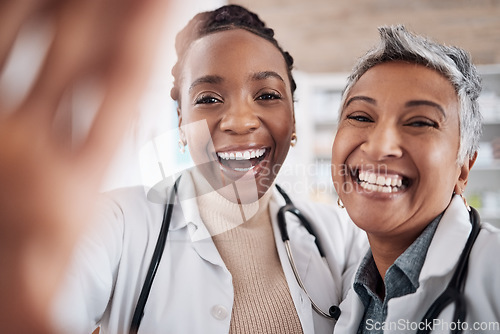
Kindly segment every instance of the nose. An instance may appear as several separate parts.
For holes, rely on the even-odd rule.
[[[254,131],[260,127],[261,123],[259,118],[254,111],[251,106],[246,103],[238,103],[240,104],[229,107],[222,118],[220,124],[220,128],[222,131],[237,134],[245,134],[250,133]]]
[[[378,123],[370,132],[360,147],[363,152],[374,161],[381,161],[386,159],[402,157],[403,153],[402,144],[400,135],[396,125]]]

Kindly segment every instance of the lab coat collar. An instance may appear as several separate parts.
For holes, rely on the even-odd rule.
[[[178,192],[176,199],[174,212],[169,230],[172,231],[187,228],[193,247],[200,257],[213,264],[225,268],[223,261],[214,244],[211,238],[209,231],[203,223],[201,219],[197,202],[196,193],[193,177],[190,171],[185,171],[179,183]]]
[[[425,312],[432,303],[442,292],[449,281],[457,265],[458,260],[462,252],[471,230],[471,225],[468,212],[461,197],[457,195],[453,197],[440,222],[428,250],[426,259],[421,271],[419,280],[420,286],[414,294],[393,299],[389,301],[389,309],[387,321],[397,321],[396,317],[399,319],[412,319],[416,321],[422,318]],[[419,302],[408,302],[412,299],[421,301]]]
[[[179,186],[176,204],[180,206],[184,219],[176,219],[174,225],[169,229],[173,230],[183,228],[188,226],[192,242],[211,238],[210,234],[206,227],[203,223],[199,211],[196,194],[196,191],[194,183],[193,176],[189,170],[183,173]]]
[[[469,218],[468,212],[462,199],[459,195],[454,195],[439,224],[427,253],[427,257],[420,274],[420,281],[422,282],[432,277],[443,276],[449,273],[456,265],[461,254],[472,227]]]
[[[193,170],[184,172],[179,185],[176,205],[180,206],[184,219],[176,219],[172,226],[170,228],[171,230],[183,228],[187,225],[189,230],[190,235],[193,242],[202,240],[211,239],[211,234],[201,217],[199,210],[197,192],[198,187],[196,182],[204,182],[203,189],[211,189],[215,192],[205,178],[195,170]],[[259,206],[252,205],[246,205],[241,208],[243,210],[246,217],[250,217],[255,213]],[[241,223],[244,223],[244,217],[241,217]],[[227,186],[232,188],[232,185]]]
[[[196,196],[196,191],[193,178],[193,171],[185,170],[181,175],[174,175],[165,179],[158,183],[148,190],[147,195],[148,200],[154,203],[166,204],[175,181],[180,177],[174,204],[174,211],[169,228],[170,231],[177,230],[188,226],[191,237],[194,241],[209,238],[210,236],[203,223],[200,216]]]
[[[179,193],[178,199],[180,199],[183,211],[185,211],[185,217],[188,224],[193,224],[195,228],[191,232],[192,241],[211,239],[213,233],[220,233],[244,223],[258,212],[260,207],[264,210],[263,204],[267,210],[269,195],[272,196],[272,190],[265,195],[266,198],[257,199],[257,192],[255,192],[255,202],[242,205],[238,205],[229,201],[217,193],[206,179],[198,172],[194,170],[186,172],[184,176],[190,182],[182,184],[181,188],[189,196]],[[224,224],[219,226],[213,225],[208,227],[201,217],[199,206],[199,200],[202,199],[202,203],[206,203],[207,195],[212,203],[215,197],[216,205],[221,205],[217,210],[225,209],[229,210],[224,214],[229,215],[223,219],[230,217],[232,221],[228,226]],[[234,193],[234,184],[226,185],[227,190]],[[204,194],[199,194],[199,188],[203,189]],[[239,187],[238,182],[235,187]]]

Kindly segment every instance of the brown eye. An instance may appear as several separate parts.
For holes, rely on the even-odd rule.
[[[359,122],[373,122],[369,117],[361,115],[350,115],[346,117],[347,119],[352,120]]]
[[[429,119],[425,118],[426,119],[419,119],[411,120],[406,123],[406,126],[421,128],[426,127],[439,128],[438,123],[435,122]]]
[[[419,122],[413,122],[407,125],[417,127],[436,127],[436,125],[435,123],[427,122],[417,121]]]
[[[262,94],[257,97],[257,100],[270,100],[281,99],[281,95],[278,94],[273,92],[274,93],[266,93]]]
[[[203,95],[201,96],[195,100],[195,104],[210,104],[221,103],[222,101],[215,97],[208,95]]]

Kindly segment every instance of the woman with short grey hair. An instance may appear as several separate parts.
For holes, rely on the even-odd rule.
[[[471,62],[468,53],[460,48],[438,44],[421,36],[410,33],[402,25],[379,28],[381,39],[379,44],[359,59],[349,78],[343,94],[344,102],[347,95],[353,86],[366,71],[378,64],[386,62],[399,60],[422,65],[431,68],[445,76],[455,88],[460,104],[460,148],[457,161],[461,161],[467,156],[471,159],[477,151],[479,146],[479,141],[482,131],[482,119],[479,109],[478,98],[482,88],[481,79],[475,67]]]
[[[380,27],[381,43],[360,59],[349,78],[342,100],[338,130],[333,146],[332,168],[334,182],[340,200],[355,224],[366,232],[371,248],[360,262],[350,293],[341,305],[342,315],[335,328],[335,333],[425,333],[430,331],[500,333],[500,271],[497,260],[491,255],[500,253],[500,230],[486,223],[480,223],[478,213],[468,206],[463,195],[470,171],[476,159],[481,128],[481,118],[477,99],[481,89],[480,78],[467,53],[459,48],[442,45],[409,32],[402,26]]]

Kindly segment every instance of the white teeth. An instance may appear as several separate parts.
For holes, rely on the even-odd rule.
[[[250,166],[252,167],[244,168],[234,168],[234,170],[241,172],[246,172],[254,168],[256,166]]]
[[[226,160],[248,160],[254,158],[258,158],[264,155],[266,151],[266,149],[258,149],[256,150],[237,151],[231,152],[218,152],[217,154],[219,158]]]
[[[391,184],[393,180],[390,178],[386,178],[385,181],[385,186],[391,186]]]
[[[360,171],[358,176],[360,183],[359,183],[361,187],[369,191],[383,192],[386,193],[396,192],[401,190],[402,184],[402,177],[397,175],[392,175],[388,176],[378,175],[374,173],[366,171]]]

